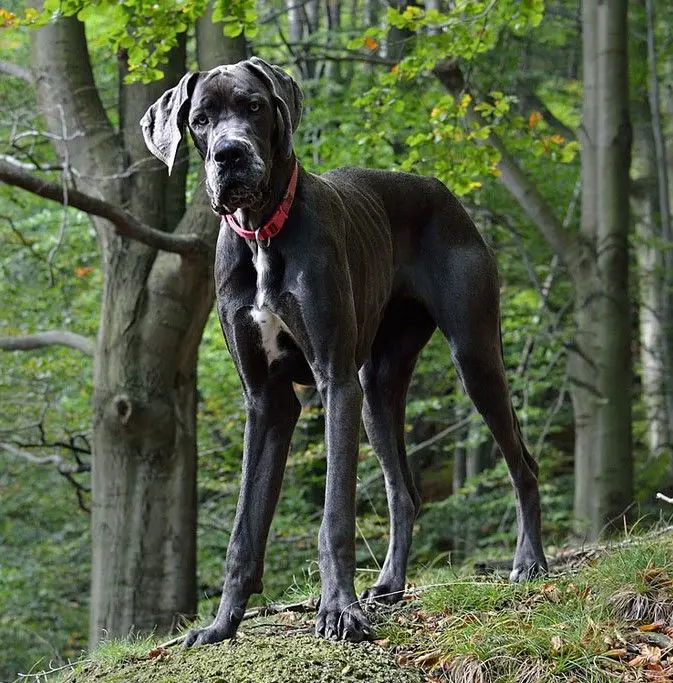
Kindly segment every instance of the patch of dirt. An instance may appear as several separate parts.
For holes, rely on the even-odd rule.
[[[186,650],[172,649],[154,650],[148,659],[107,668],[92,664],[68,678],[68,683],[361,683],[420,683],[422,679],[421,671],[399,667],[391,654],[371,643],[352,644],[340,642],[328,642],[311,636],[286,634],[257,637],[244,636],[232,641]]]

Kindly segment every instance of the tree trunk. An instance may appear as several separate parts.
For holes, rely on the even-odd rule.
[[[636,183],[632,192],[632,203],[636,216],[637,243],[635,251],[638,265],[640,352],[642,393],[647,423],[647,440],[650,457],[657,457],[669,444],[669,424],[666,403],[665,379],[666,375],[665,350],[666,339],[664,315],[665,299],[664,255],[656,241],[664,237],[658,219],[660,205],[657,163],[650,105],[647,95],[647,89],[643,84],[634,94],[632,105],[634,116],[634,145],[636,160],[632,174]],[[643,42],[639,41],[634,53],[640,63],[646,64],[648,57]]]
[[[210,269],[202,263],[187,264],[177,255],[159,253],[146,280],[130,283],[121,259],[107,278],[95,370],[92,532],[92,595],[90,615],[90,645],[94,645],[103,634],[122,636],[134,631],[170,630],[179,615],[193,616],[196,611],[196,368],[198,344],[212,303],[213,291]],[[197,225],[213,221],[206,209],[191,207],[191,218]],[[138,311],[135,317],[130,314],[131,307]]]
[[[597,268],[600,280],[600,295],[597,300],[596,337],[599,353],[597,360],[597,384],[600,397],[596,407],[596,456],[593,481],[592,537],[598,537],[607,525],[614,524],[621,528],[621,520],[633,500],[633,462],[631,436],[631,393],[632,378],[628,284],[629,178],[631,143],[628,93],[627,0],[614,0],[609,4],[598,0],[597,7],[596,53],[598,66],[596,96],[598,117],[596,131]]]
[[[647,62],[649,74],[647,92],[650,106],[652,139],[654,154],[658,204],[654,208],[654,213],[659,219],[661,237],[669,247],[663,254],[663,279],[662,306],[659,310],[662,317],[663,337],[660,349],[664,364],[663,382],[667,429],[666,440],[669,447],[673,444],[673,249],[673,217],[671,213],[670,190],[667,157],[666,145],[661,114],[660,93],[656,54],[656,28],[653,0],[645,0],[647,32]],[[669,462],[669,480],[673,481],[673,456]]]
[[[593,458],[595,453],[595,407],[598,395],[595,374],[595,362],[597,351],[592,324],[597,314],[595,310],[596,290],[595,264],[592,255],[581,263],[575,282],[576,295],[573,320],[575,329],[574,343],[569,354],[568,367],[576,433],[574,456],[574,531],[579,536],[586,534],[589,528],[592,511]],[[588,245],[594,245],[596,232],[596,142],[597,110],[596,106],[597,68],[595,45],[597,22],[596,3],[585,1],[582,6],[583,78],[584,92],[582,125],[580,130],[581,150],[581,235]]]
[[[106,221],[96,220],[105,278],[94,375],[93,409],[92,536],[92,577],[89,634],[92,647],[102,635],[121,637],[132,631],[168,630],[179,616],[196,613],[196,370],[198,345],[213,299],[212,264],[156,250],[115,234]],[[74,121],[84,135],[56,145],[60,154],[78,172],[75,177],[95,193],[130,210],[150,227],[174,233],[195,232],[214,245],[219,225],[201,188],[185,212],[186,146],[171,178],[148,154],[137,123],[148,106],[184,73],[185,42],[172,53],[162,81],[147,85],[125,85],[124,55],[120,55],[120,135],[114,132],[101,105],[91,73],[83,25],[73,18],[61,20],[34,33],[34,65],[39,76],[37,87],[42,110],[51,132],[61,132],[63,118]],[[230,44],[221,34],[204,38],[199,58],[219,62]]]
[[[601,3],[597,0],[585,0],[583,7],[584,100],[582,134],[582,203],[581,240],[587,247],[573,270],[576,295],[574,317],[576,336],[569,360],[571,391],[576,423],[575,466],[575,532],[597,538],[610,523],[618,523],[632,501],[633,485],[633,463],[631,449],[631,370],[628,277],[628,176],[630,164],[630,136],[626,55],[626,2]]]

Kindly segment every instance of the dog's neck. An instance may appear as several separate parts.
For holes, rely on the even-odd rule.
[[[269,188],[266,194],[264,203],[260,207],[236,209],[234,216],[238,224],[246,230],[255,231],[265,224],[274,213],[282,201],[288,188],[289,183],[296,164],[296,159],[294,151],[288,159],[275,157],[273,164],[274,171],[270,179]]]

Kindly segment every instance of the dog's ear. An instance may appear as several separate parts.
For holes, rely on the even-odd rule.
[[[254,57],[243,63],[248,68],[265,83],[272,94],[277,108],[280,122],[279,138],[282,152],[287,159],[292,154],[292,134],[296,131],[301,118],[303,106],[303,94],[296,82],[280,68],[269,64],[260,58]]]
[[[187,73],[175,87],[168,90],[150,107],[140,121],[146,145],[152,154],[162,161],[167,167],[170,175],[186,123],[190,105],[190,100],[200,73]]]

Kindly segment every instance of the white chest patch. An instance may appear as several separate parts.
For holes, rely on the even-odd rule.
[[[264,351],[269,365],[274,361],[283,355],[283,351],[278,344],[278,336],[281,332],[290,333],[285,324],[275,315],[267,309],[254,308],[251,312],[251,316],[260,329],[262,345]]]
[[[278,336],[282,331],[291,336],[287,327],[280,318],[264,307],[265,293],[265,286],[269,265],[269,258],[264,249],[260,247],[257,251],[254,263],[257,274],[255,305],[251,312],[251,317],[260,329],[262,345],[269,365],[284,354],[278,344]]]
[[[257,309],[262,309],[264,302],[265,290],[264,290],[267,273],[269,266],[269,259],[264,249],[260,247],[257,251],[256,257],[254,263],[257,275],[256,287],[257,289],[256,297],[255,301]]]

